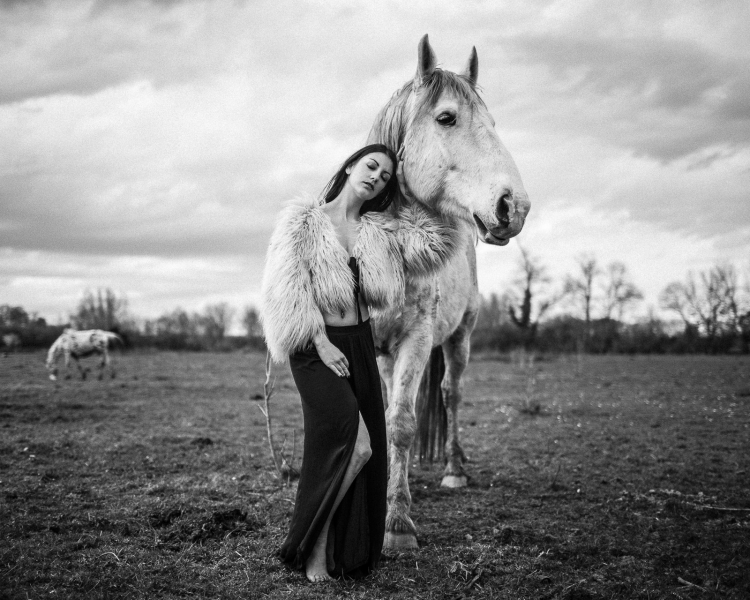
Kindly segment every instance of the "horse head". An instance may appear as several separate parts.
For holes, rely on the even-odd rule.
[[[516,165],[494,129],[495,122],[477,92],[478,60],[476,49],[472,50],[465,72],[458,74],[438,68],[436,56],[426,34],[419,42],[417,71],[414,78],[397,91],[378,116],[370,134],[370,142],[379,141],[399,150],[402,190],[408,198],[421,203],[446,216],[461,218],[475,225],[481,240],[489,244],[506,245],[523,227],[530,203]]]

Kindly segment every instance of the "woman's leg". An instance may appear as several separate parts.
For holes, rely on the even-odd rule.
[[[312,582],[319,582],[332,579],[328,573],[326,561],[326,549],[329,527],[333,516],[346,493],[371,456],[370,440],[368,431],[360,414],[357,437],[354,450],[332,508],[320,533],[315,543],[311,553],[306,563],[306,576]]]

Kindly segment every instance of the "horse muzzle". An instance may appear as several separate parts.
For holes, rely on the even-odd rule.
[[[483,220],[476,214],[474,214],[474,219],[481,241],[489,244],[501,246],[507,245],[512,237],[518,235],[523,227],[524,219],[516,217],[506,225],[502,223],[498,226],[487,226]]]
[[[489,244],[503,246],[508,244],[511,238],[519,234],[525,224],[525,217],[529,209],[529,203],[525,193],[515,195],[509,191],[505,191],[495,204],[493,212],[484,219],[478,213],[473,214],[480,238],[484,242]]]

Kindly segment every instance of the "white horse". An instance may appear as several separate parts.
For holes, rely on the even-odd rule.
[[[530,204],[515,163],[494,130],[494,121],[477,92],[478,59],[474,48],[465,71],[460,75],[437,68],[436,58],[426,35],[419,42],[417,76],[403,86],[381,110],[370,132],[368,143],[381,142],[397,150],[403,159],[401,175],[403,197],[397,202],[415,202],[462,235],[459,249],[434,278],[407,281],[405,306],[373,313],[373,318],[379,365],[386,387],[389,460],[388,508],[384,549],[394,551],[417,547],[416,527],[409,515],[411,500],[408,484],[410,452],[418,426],[415,408],[418,389],[433,347],[442,346],[446,370],[441,385],[447,425],[445,449],[447,462],[441,484],[448,487],[464,487],[468,481],[462,467],[464,456],[458,437],[457,408],[461,400],[461,377],[469,359],[469,338],[477,320],[478,298],[475,243],[478,237],[482,242],[503,246],[522,230]]]
[[[108,347],[111,340],[123,341],[121,337],[114,333],[97,329],[78,331],[68,328],[57,339],[49,349],[46,364],[50,379],[55,382],[58,373],[57,362],[62,355],[64,357],[66,372],[66,379],[70,378],[69,369],[71,356],[75,361],[82,379],[86,379],[88,369],[82,368],[79,359],[96,354],[101,356],[98,379],[102,381],[105,367],[110,366],[111,378],[115,377],[115,371],[110,363]]]

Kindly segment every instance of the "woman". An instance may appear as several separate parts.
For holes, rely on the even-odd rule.
[[[387,448],[384,409],[369,317],[369,308],[386,309],[403,302],[405,278],[431,273],[453,250],[442,243],[440,226],[412,208],[402,210],[397,220],[384,212],[398,191],[396,172],[398,161],[393,151],[380,143],[364,147],[350,156],[325,188],[322,204],[310,199],[285,208],[271,238],[263,280],[261,316],[267,345],[274,360],[281,361],[287,357],[302,400],[305,436],[301,474],[289,533],[279,552],[281,559],[294,568],[304,569],[309,580],[316,583],[337,576],[362,577],[378,565],[385,530],[387,471]]]

